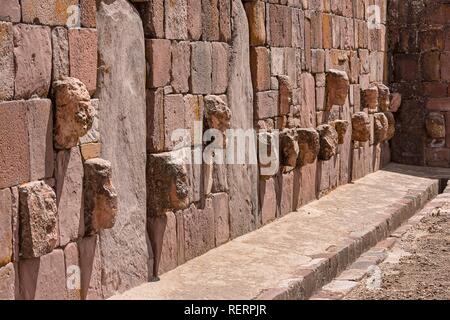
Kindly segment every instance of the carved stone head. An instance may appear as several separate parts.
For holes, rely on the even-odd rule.
[[[346,72],[334,69],[330,69],[326,76],[326,111],[329,111],[333,105],[337,105],[341,106],[345,104],[345,101],[347,97],[349,89],[349,80]]]
[[[311,128],[302,128],[297,130],[297,136],[299,148],[299,156],[297,162],[298,166],[302,166],[313,163],[316,159],[319,153],[320,149],[320,142],[319,133],[315,129]]]
[[[357,112],[352,115],[352,140],[361,142],[365,142],[370,140],[370,130],[371,132],[370,124],[370,120],[367,113],[363,112]]]
[[[317,127],[317,130],[319,134],[320,140],[320,150],[318,156],[319,159],[325,161],[330,159],[336,154],[338,141],[338,135],[336,131],[332,125],[324,124]]]
[[[280,134],[280,158],[282,166],[295,167],[297,163],[297,159],[299,155],[299,148],[298,144],[295,130],[291,129],[284,129]]]
[[[344,142],[345,135],[349,126],[349,122],[347,120],[343,120],[340,119],[333,121],[331,124],[335,129],[338,135],[338,144],[343,144]]]

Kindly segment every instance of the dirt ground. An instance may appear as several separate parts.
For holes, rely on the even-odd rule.
[[[386,261],[379,265],[381,272],[381,284],[377,289],[367,285],[368,279],[363,279],[356,288],[343,299],[408,300],[450,299],[450,206],[434,209],[431,215],[425,217],[414,227],[405,233],[397,243],[390,251]]]

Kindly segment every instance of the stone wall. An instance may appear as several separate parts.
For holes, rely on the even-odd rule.
[[[450,167],[450,118],[448,113],[450,106],[450,2],[443,0],[411,1],[391,0],[389,8],[388,40],[389,46],[389,79],[394,90],[402,95],[401,107],[395,114],[397,122],[397,134],[393,141],[393,161],[409,164],[444,167]]]
[[[388,104],[397,102],[382,83],[388,80],[386,33],[387,0],[290,0],[252,1],[230,0],[139,0],[44,0],[3,0],[0,10],[0,299],[37,299],[42,298],[101,299],[146,281],[235,238],[258,228],[345,184],[371,173],[390,161],[389,139],[393,136],[393,118]],[[247,153],[255,152],[261,147],[257,138],[280,135],[280,168],[268,174],[257,164],[188,164],[176,161],[205,150],[212,144],[195,135],[215,128],[224,138],[227,129],[257,129]],[[379,5],[381,18],[376,28],[369,29],[370,5]],[[175,142],[170,139],[177,129],[188,129],[192,136],[180,135]],[[81,121],[71,121],[80,111]],[[80,15],[80,26],[72,17]],[[225,139],[224,145],[235,143]]]

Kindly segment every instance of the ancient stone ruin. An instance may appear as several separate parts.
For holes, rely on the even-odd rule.
[[[450,142],[448,126],[450,111],[450,6],[445,1],[347,0],[96,0],[1,0],[0,5],[0,299],[104,299],[148,281],[159,281],[159,276],[238,237],[251,232],[345,185],[376,171],[393,161],[400,163],[450,168]],[[375,27],[371,27],[369,5],[378,5],[381,15]]]

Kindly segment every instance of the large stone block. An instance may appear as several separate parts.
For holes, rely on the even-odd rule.
[[[317,166],[317,162],[313,162],[315,163],[308,164],[300,168],[300,183],[299,190],[300,188],[297,205],[297,208],[306,204],[316,199],[316,182]]]
[[[0,300],[15,300],[15,293],[19,285],[16,281],[16,274],[15,269],[13,263],[10,263],[5,266],[0,268]]]
[[[198,14],[202,11],[202,0],[187,0],[188,30],[188,34],[190,39],[195,41],[200,40],[202,33],[202,14]],[[161,2],[164,0],[160,0]]]
[[[246,11],[248,22],[250,34],[250,45],[255,46],[264,45],[266,41],[265,10],[266,4],[262,1],[256,1],[254,2],[245,2],[244,6]]]
[[[371,135],[370,132],[370,123],[369,116],[364,112],[356,112],[352,117],[352,140],[362,142],[369,141]]]
[[[259,194],[261,213],[262,224],[264,225],[276,219],[277,213],[277,198],[276,191],[275,180],[272,176],[270,179],[264,180],[261,179],[259,183]]]
[[[388,131],[389,125],[388,120],[384,113],[379,112],[381,113],[375,113],[374,116],[374,143],[377,144],[382,142],[386,140],[388,136]]]
[[[41,181],[24,184],[19,187],[20,215],[20,249],[21,255],[25,258],[30,258],[39,257],[52,251],[57,244],[57,214],[56,195],[52,188]]]
[[[302,86],[304,94],[302,96],[302,107],[300,113],[301,126],[306,128],[309,127],[315,127],[316,121],[316,107],[315,102],[316,104],[315,91],[315,81],[313,76],[309,73],[302,73],[301,78],[302,82]]]
[[[53,53],[52,62],[53,66],[52,81],[60,80],[64,77],[68,77],[70,73],[69,66],[69,47],[68,32],[66,28],[62,27],[57,27],[52,30],[52,45]]]
[[[289,113],[290,112],[290,108],[293,102],[293,85],[292,81],[289,76],[283,75],[279,75],[278,78],[279,92],[278,115],[285,115]]]
[[[81,277],[81,298],[84,300],[102,300],[104,297],[102,286],[102,274],[101,251],[99,242],[99,238],[96,234],[92,236],[83,238],[78,243],[79,258]]]
[[[45,25],[49,25],[53,26],[58,25],[66,25],[70,23],[71,14],[73,14],[70,6],[78,6],[78,0],[44,0],[40,1],[28,0],[21,1],[22,15],[22,22],[31,24],[36,23]]]
[[[320,149],[320,142],[319,133],[315,129],[311,128],[302,128],[297,130],[298,141],[299,149],[298,166],[304,166],[308,164],[314,163],[319,153]]]
[[[211,93],[212,83],[211,79],[212,69],[212,65],[211,44],[207,42],[192,42],[191,45],[191,67],[190,88],[192,93],[197,94],[207,94]]]
[[[292,15],[291,8],[286,6],[282,6],[273,4],[268,4],[266,8],[266,14],[268,14],[267,23],[267,28],[269,31],[268,39],[268,43],[273,46],[282,47],[287,47],[292,45]]]
[[[328,160],[336,154],[338,141],[338,135],[335,129],[330,125],[324,124],[317,127],[317,132],[319,133],[320,141],[320,150],[318,156],[319,160]]]
[[[165,37],[168,39],[175,39],[180,40],[187,39],[188,35],[188,28],[187,17],[188,19],[187,10],[187,0],[178,0],[176,1],[165,1],[164,11],[165,15]]]
[[[176,42],[172,43],[171,53],[172,55],[171,62],[172,60],[171,71],[171,85],[175,93],[185,93],[189,91],[190,64],[190,46],[189,42],[181,41],[183,42]],[[158,56],[163,53],[157,51],[153,53],[153,50],[152,53]],[[162,63],[166,63],[165,57],[160,57],[156,59],[163,59]],[[159,73],[164,72],[164,75],[167,71],[167,69],[161,70],[160,68]],[[159,68],[162,66],[153,66]]]
[[[2,20],[10,22],[20,22],[21,18],[21,8],[19,0],[3,0],[0,9],[0,20]]]
[[[228,53],[229,49],[228,44],[216,42],[211,43],[212,68],[212,80],[211,87],[212,93],[217,94],[221,94],[225,93],[227,88],[228,82]]]
[[[164,0],[156,0],[152,1],[148,1],[137,3],[135,4],[139,11],[143,26],[145,35],[148,38],[164,38]]]
[[[67,243],[76,239],[80,236],[84,235],[84,225],[82,209],[83,169],[82,158],[78,147],[74,147],[69,150],[65,150],[58,152],[56,160],[56,191],[58,211],[59,234],[60,240],[60,245],[64,246]]]
[[[46,99],[33,99],[25,102],[27,109],[27,121],[30,152],[30,179],[34,181],[35,180],[52,177],[54,170],[53,132],[53,124],[52,105],[50,100]]]
[[[201,14],[202,24],[202,40],[207,41],[218,41],[220,37],[220,25],[219,20],[220,17],[218,4],[219,0],[201,0],[202,8],[201,13],[197,12],[196,14]]]
[[[54,82],[54,91],[56,106],[55,133],[55,147],[62,149],[68,149],[77,145],[80,137],[84,136],[92,128],[94,114],[95,110],[92,106],[88,90],[84,83],[77,79],[68,77]]]
[[[285,215],[293,211],[293,207],[294,185],[294,171],[290,171],[290,172],[278,175],[278,183],[279,187],[278,191],[279,211],[280,216]]]
[[[80,79],[86,86],[91,96],[95,93],[97,85],[97,58],[98,54],[97,47],[97,29],[80,28],[82,29],[69,29],[68,35],[69,41],[69,48],[70,52],[69,56],[70,68],[70,76]]]
[[[231,2],[228,0],[219,0],[219,5],[218,3],[219,11],[219,41],[224,42],[228,43],[230,41],[231,37],[231,16],[230,18],[231,10]]]
[[[176,129],[185,129],[184,123],[185,113],[185,102],[181,94],[170,94],[164,96],[164,117],[163,121],[164,143],[164,150],[172,150],[178,145],[183,142],[186,137],[179,137],[177,139],[171,140],[176,137],[172,137],[172,135]]]
[[[64,300],[65,298],[66,289],[65,266],[63,250],[57,249],[39,258],[25,259],[21,259],[19,263],[19,271],[20,293],[21,299],[28,300]]]
[[[66,272],[66,278],[65,276],[66,284],[66,292],[65,296],[67,300],[81,300],[81,272],[79,260],[79,252],[78,248],[77,243],[71,241],[64,249],[64,256]]]
[[[278,110],[279,96],[277,91],[271,90],[272,91],[257,92],[255,95],[255,115],[258,119],[262,119],[277,116],[278,114]]]
[[[252,78],[253,87],[255,91],[264,91],[270,89],[270,54],[268,49],[264,47],[250,47],[250,63]]]
[[[101,84],[97,93],[100,102],[99,113],[99,127],[102,140],[102,158],[110,161],[113,169],[112,181],[118,192],[118,212],[114,228],[102,231],[100,235],[100,244],[102,264],[102,279],[103,293],[107,296],[140,284],[148,279],[149,251],[146,240],[146,204],[145,183],[146,148],[146,117],[145,84],[146,72],[144,35],[141,18],[131,4],[125,0],[117,0],[109,4],[102,2],[98,5],[97,24],[99,39],[99,56],[102,57],[98,77]]]
[[[10,189],[8,188],[0,190],[0,268],[6,265],[12,261],[13,253],[13,238],[12,221],[13,217],[12,212],[12,198]]]
[[[160,273],[164,273],[169,271],[177,267],[178,263],[178,254],[177,231],[177,225],[176,218],[173,212],[169,211],[165,213],[167,221],[166,229],[165,229],[162,248],[161,259],[159,267]]]
[[[229,199],[228,194],[224,193],[217,193],[211,195],[212,209],[214,213],[214,222],[215,228],[214,232],[215,236],[215,246],[219,246],[225,243],[229,240],[230,235],[229,216],[229,206],[228,208]]]
[[[347,98],[349,90],[349,79],[346,72],[334,69],[330,69],[326,75],[326,111],[331,110],[332,106],[335,105],[343,106]]]
[[[13,98],[14,94],[14,79],[15,75],[14,73],[15,69],[14,64],[14,52],[13,31],[13,27],[12,23],[8,23],[0,21],[0,101],[5,100],[9,100]],[[2,13],[0,8],[0,17]]]
[[[26,105],[21,101],[13,101],[0,103],[0,188],[8,187],[29,181],[30,172],[29,171],[30,165],[29,142],[27,124]]]
[[[49,27],[28,25],[24,24],[18,24],[14,26],[14,53],[16,70],[15,71],[15,99],[27,99],[34,95],[41,97],[47,97],[50,88],[52,65],[52,55],[51,32]]]
[[[80,11],[80,22],[82,27],[91,28],[95,28],[96,26],[96,1],[94,0],[78,0],[80,1],[79,5]]]
[[[109,229],[113,227],[116,220],[118,196],[116,191],[112,183],[112,170],[110,162],[99,158],[95,158],[85,161],[84,166],[83,188],[84,210],[84,221],[86,234],[91,235],[105,229]]]

